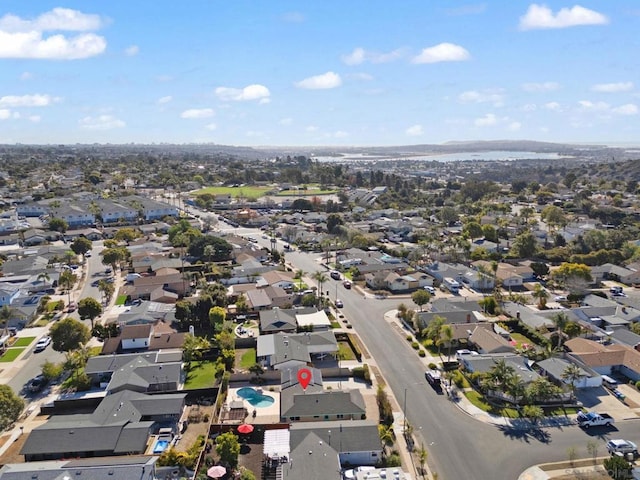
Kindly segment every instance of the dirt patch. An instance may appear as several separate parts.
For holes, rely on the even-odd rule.
[[[180,438],[175,447],[177,451],[187,451],[195,442],[200,435],[207,437],[208,435],[210,422],[216,406],[208,406],[192,405],[187,407],[188,410],[183,418],[189,419],[186,430],[182,433]]]
[[[17,438],[9,447],[4,454],[0,459],[0,464],[17,463],[22,463],[25,461],[24,456],[19,453],[27,439],[28,435],[25,433]],[[8,436],[5,441],[9,440]]]

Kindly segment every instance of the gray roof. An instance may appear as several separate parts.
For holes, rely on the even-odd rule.
[[[282,473],[283,480],[338,480],[342,479],[337,447],[340,443],[332,441],[331,443],[322,441],[315,431],[292,432],[291,433],[291,451],[289,455],[289,463],[283,464]]]
[[[354,452],[381,451],[381,446],[379,438],[377,422],[373,420],[353,420],[347,422],[339,421],[305,422],[290,424],[290,440],[291,450],[295,450],[305,435],[311,432],[315,433],[319,439],[336,447],[339,453]]]
[[[145,451],[149,430],[154,422],[146,421],[142,417],[154,415],[180,415],[186,394],[169,394],[153,396],[127,391],[123,391],[105,397],[92,414],[68,415],[54,416],[44,424],[32,430],[21,450],[20,454],[65,454],[85,452],[119,452],[128,453]]]
[[[177,349],[169,351],[156,351],[143,353],[103,355],[91,357],[88,360],[85,369],[85,373],[89,374],[112,372],[121,368],[136,359],[140,358],[152,363],[178,362],[182,360],[182,351]]]
[[[537,373],[531,370],[528,365],[528,359],[519,355],[509,354],[488,354],[484,355],[465,355],[463,361],[466,366],[471,368],[472,372],[489,372],[498,360],[504,359],[505,363],[515,369],[518,376],[526,383],[528,383],[540,377]]]
[[[502,309],[512,317],[517,318],[520,314],[520,320],[529,327],[537,330],[543,327],[554,327],[554,322],[550,319],[533,311],[526,306],[511,302],[505,302]],[[568,310],[560,310],[558,311],[551,311],[551,314],[566,313]]]
[[[317,416],[321,419],[325,415],[335,415],[339,414],[360,416],[365,414],[366,410],[364,400],[359,390],[340,391],[336,390],[308,391],[304,392],[300,386],[288,388],[280,394],[286,397],[289,392],[292,397],[292,401],[286,401],[288,407],[285,411],[285,401],[281,405],[281,417],[302,417]]]
[[[613,329],[610,335],[613,338],[619,343],[632,347],[640,344],[640,335],[636,334],[633,332],[625,328],[617,328]]]
[[[281,309],[275,308],[273,309],[260,311],[260,327],[261,331],[266,332],[277,331],[289,329],[295,329],[297,325],[296,320],[296,313],[299,312],[295,309]]]
[[[176,362],[155,364],[139,357],[121,368],[113,372],[112,378],[108,386],[108,391],[113,392],[125,389],[129,387],[134,390],[142,389],[143,391],[152,390],[154,385],[167,384],[172,384],[176,385],[180,382],[182,369],[182,362]]]
[[[573,363],[559,358],[552,357],[536,363],[536,364],[555,379],[562,380],[562,376],[567,367]],[[587,377],[591,377],[592,375],[584,369],[580,368],[581,376]]]
[[[0,469],[0,480],[33,480],[37,474],[37,480],[64,480],[76,476],[93,480],[147,480],[151,471],[155,468],[155,464],[159,456],[118,456],[116,457],[104,457],[67,460],[62,460],[35,462],[8,464]]]

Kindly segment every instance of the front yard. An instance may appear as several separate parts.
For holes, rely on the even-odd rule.
[[[5,352],[0,358],[0,362],[5,363],[11,362],[15,360],[25,349],[26,348],[10,348],[5,351]]]

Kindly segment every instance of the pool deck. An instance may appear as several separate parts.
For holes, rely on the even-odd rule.
[[[239,396],[237,392],[242,388],[252,388],[257,390],[259,388],[252,385],[242,385],[235,388],[230,388],[227,397],[227,406],[233,401],[242,401],[248,413],[248,415],[245,420],[246,423],[266,424],[273,423],[279,423],[280,419],[280,399],[279,386],[274,391],[270,391],[268,387],[262,390],[262,394],[271,396],[274,400],[274,403],[266,407],[254,407],[245,399]],[[256,413],[256,417],[251,416],[255,408]]]

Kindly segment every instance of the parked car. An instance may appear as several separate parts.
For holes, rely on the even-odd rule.
[[[556,296],[554,297],[554,301],[559,302],[567,302],[568,300],[566,296],[560,295],[561,296]]]
[[[425,371],[425,377],[429,383],[438,393],[442,393],[442,381],[441,372],[434,369]]]
[[[41,391],[48,383],[48,379],[43,375],[41,374],[35,377],[29,382],[27,387],[29,391],[34,393]]]
[[[340,280],[341,278],[340,272],[336,270],[332,270],[330,273],[330,277],[335,280]]]
[[[606,413],[586,412],[580,411],[577,416],[577,420],[580,427],[586,428],[598,426],[603,426],[610,427],[614,423],[614,419],[610,415]]]
[[[624,454],[631,453],[637,457],[638,453],[637,445],[633,442],[627,440],[619,439],[612,439],[607,442],[607,448],[608,452],[612,455],[618,453]]]
[[[345,280],[343,283],[343,287],[346,289],[351,289],[352,285],[352,282],[348,280]]]
[[[343,475],[345,479],[351,480],[352,479],[357,479],[356,474],[359,472],[370,472],[376,470],[376,467],[372,466],[359,466],[361,467],[357,467],[354,469],[346,470]]]
[[[432,295],[435,295],[436,293],[436,289],[432,286],[425,286],[424,289],[426,291]]]
[[[38,341],[35,346],[34,352],[40,352],[46,349],[49,344],[50,346],[52,339],[51,341],[51,337],[47,336],[43,337],[39,340]]]
[[[70,302],[67,308],[67,312],[72,313],[70,312],[74,312],[77,308],[77,304],[74,302]]]
[[[338,299],[336,299],[335,304],[336,308],[343,308],[344,306],[342,300]]]

